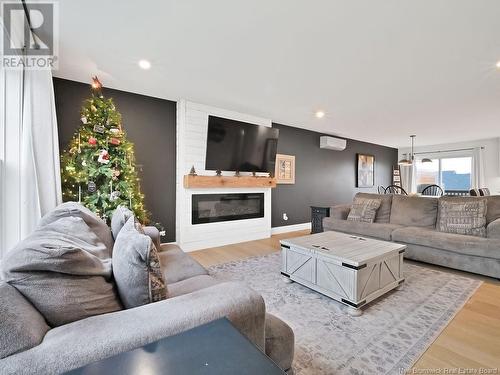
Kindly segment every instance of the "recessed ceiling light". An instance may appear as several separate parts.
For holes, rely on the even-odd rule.
[[[318,110],[317,112],[316,110],[315,116],[318,118],[323,118],[325,116],[325,112],[320,110]]]
[[[500,60],[496,63],[496,66],[499,70],[500,68]]]
[[[151,63],[147,60],[142,59],[142,60],[139,61],[138,64],[141,69],[147,70],[151,68]]]

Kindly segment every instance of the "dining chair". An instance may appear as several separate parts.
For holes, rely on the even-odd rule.
[[[406,191],[400,186],[396,185],[391,185],[387,187],[386,186],[384,194],[388,194],[407,195],[408,195]]]
[[[489,188],[480,188],[479,190],[480,196],[489,196],[490,194],[490,192]]]
[[[379,195],[380,194],[385,194],[385,188],[381,185],[379,185],[377,189]]]
[[[421,195],[428,196],[437,196],[439,197],[443,195],[444,194],[443,189],[439,186],[435,184],[433,184],[425,187],[422,192]]]

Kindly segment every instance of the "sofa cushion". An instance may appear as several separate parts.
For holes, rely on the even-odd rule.
[[[355,197],[374,199],[381,199],[381,204],[377,212],[375,219],[375,223],[390,223],[390,218],[391,208],[393,196],[392,194],[386,194],[364,193],[356,193]]]
[[[116,240],[113,257],[113,270],[114,276],[122,302],[127,309],[166,299],[167,291],[160,264],[160,260],[158,252],[150,237],[144,234],[141,229],[141,225],[135,221],[135,217],[131,216],[120,231]]]
[[[211,276],[207,275],[199,275],[174,283],[168,285],[168,292],[169,298],[171,298],[187,294],[221,283],[222,282]]]
[[[160,253],[160,261],[165,280],[168,285],[199,275],[209,275],[206,269],[190,256],[175,245],[166,245],[164,244]]]
[[[2,264],[5,280],[23,294],[40,312],[51,326],[57,326],[91,316],[120,310],[122,306],[113,285],[110,252],[107,248],[81,217],[63,217],[40,227],[6,254]]]
[[[323,226],[325,230],[340,231],[340,232],[349,233],[390,241],[393,230],[403,227],[401,225],[389,224],[375,223],[355,222],[327,217],[323,219]]]
[[[349,213],[347,219],[349,221],[373,223],[375,219],[376,213],[381,203],[381,199],[375,199],[355,197],[353,202]]]
[[[115,210],[112,215],[111,222],[111,229],[114,240],[117,238],[120,231],[123,227],[130,217],[134,216],[133,212],[125,206],[119,205]]]
[[[392,205],[390,217],[390,223],[406,226],[414,226],[434,228],[436,224],[438,209],[438,198],[398,195],[394,195],[392,201]]]
[[[468,255],[500,259],[500,239],[489,239],[480,237],[457,234],[441,232],[431,228],[411,227],[406,227],[395,230],[392,235],[393,241],[424,246],[449,251],[456,253]]]
[[[15,353],[27,350],[39,344],[50,327],[46,323],[42,315],[13,287],[4,282],[0,282],[0,359],[6,357]]]
[[[439,200],[439,216],[437,225],[437,229],[442,232],[470,235],[482,237],[486,237],[486,217],[487,203],[486,199],[455,201],[443,200]]]
[[[113,243],[114,243],[111,231],[107,224],[94,213],[82,205],[76,202],[67,202],[58,206],[53,210],[46,214],[39,222],[38,227],[42,227],[64,217],[81,217],[99,239],[104,243],[111,254],[113,247]]]

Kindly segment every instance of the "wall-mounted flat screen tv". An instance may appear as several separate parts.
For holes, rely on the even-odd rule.
[[[250,172],[274,172],[275,161],[277,149],[279,130],[272,128],[213,116],[209,116],[208,125],[206,162],[205,169],[212,170]]]

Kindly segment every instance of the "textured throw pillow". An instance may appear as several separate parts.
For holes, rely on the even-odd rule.
[[[355,221],[362,222],[373,223],[375,219],[377,211],[381,204],[381,199],[376,199],[362,198],[356,197],[353,202],[352,206],[347,219],[349,221]]]
[[[60,219],[39,227],[23,241],[5,255],[2,265],[5,281],[13,286],[31,302],[51,326],[58,326],[95,315],[107,313],[123,309],[112,282],[112,268],[110,252],[100,239],[81,217],[62,217]]]
[[[123,227],[130,217],[134,216],[133,212],[128,208],[124,206],[118,206],[113,213],[111,220],[111,230],[115,241],[120,231]]]
[[[376,216],[374,222],[377,223],[390,223],[391,208],[392,204],[393,194],[387,194],[365,193],[356,193],[355,198],[381,199],[381,205],[377,211]]]
[[[48,213],[43,217],[38,224],[38,227],[42,227],[64,217],[81,217],[84,221],[100,240],[100,241],[104,243],[111,254],[114,243],[110,229],[105,222],[94,213],[82,205],[76,202],[65,202]]]
[[[141,225],[135,222],[135,217],[131,217],[125,224],[119,233],[115,242],[115,246],[113,254],[113,272],[114,276],[122,302],[126,308],[131,308],[166,299],[167,295],[166,284],[162,274],[158,252],[150,237],[144,234]]]
[[[486,199],[474,199],[469,201],[456,201],[440,200],[439,205],[439,211],[438,230],[442,232],[452,233],[484,237],[486,236],[486,223],[487,201]]]

